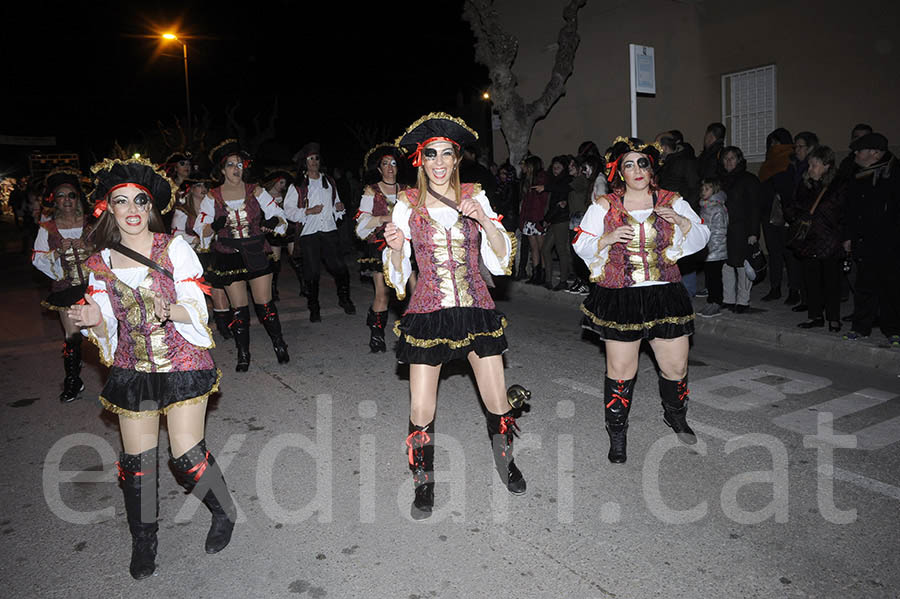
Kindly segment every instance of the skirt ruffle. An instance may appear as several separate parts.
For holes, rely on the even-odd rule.
[[[594,331],[604,340],[619,341],[633,341],[658,338],[671,339],[693,334],[695,317],[692,304],[684,286],[680,282],[655,285],[612,289],[594,285],[581,308],[584,315],[581,327]]]
[[[221,374],[218,369],[197,370],[160,373],[148,373],[116,367],[112,367],[100,398],[104,408],[114,413],[133,418],[138,418],[165,414],[173,407],[206,401],[209,395],[217,391]]]
[[[407,313],[394,325],[394,332],[398,335],[397,358],[400,363],[437,365],[465,357],[473,350],[480,358],[504,353],[509,348],[504,333],[507,322],[503,314],[495,310],[479,308],[448,308],[428,313]]]
[[[51,292],[41,304],[44,308],[57,311],[64,311],[84,298],[84,295],[87,288],[87,284],[82,284],[69,287],[59,291]]]
[[[360,274],[370,276],[374,274],[383,272],[383,255],[381,250],[377,249],[377,245],[366,242],[362,255],[357,261],[360,269]]]
[[[256,271],[249,271],[240,252],[228,253],[214,251],[210,253],[211,257],[209,266],[205,272],[205,279],[214,287],[223,288],[237,281],[244,281],[253,279],[273,272],[273,268],[271,255],[268,256],[267,267]]]

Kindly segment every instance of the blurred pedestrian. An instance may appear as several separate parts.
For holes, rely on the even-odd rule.
[[[727,252],[726,266],[723,271],[723,306],[733,309],[736,313],[745,313],[749,308],[752,283],[745,270],[744,263],[748,258],[751,246],[758,242],[759,228],[760,191],[758,178],[746,170],[747,163],[742,151],[737,146],[729,146],[722,149],[720,169],[724,172],[722,187],[726,194],[726,207],[728,211]]]

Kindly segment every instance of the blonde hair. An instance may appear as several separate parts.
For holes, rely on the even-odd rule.
[[[460,156],[460,151],[456,144],[451,144],[454,156],[456,162],[450,177],[450,187],[455,197],[449,199],[455,199],[458,203],[461,199],[461,185],[459,172]],[[428,181],[424,165],[418,167],[417,182],[418,197],[422,202],[427,196]]]

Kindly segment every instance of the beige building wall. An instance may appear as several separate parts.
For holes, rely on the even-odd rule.
[[[679,128],[699,152],[707,123],[722,120],[721,78],[724,74],[770,64],[777,65],[777,123],[794,133],[811,129],[840,155],[846,152],[850,129],[856,122],[866,122],[887,136],[895,152],[900,146],[900,4],[881,0],[850,4],[845,1],[760,0],[741,4],[730,0],[646,0],[635,2],[589,0],[579,15],[580,40],[573,73],[567,83],[567,93],[534,128],[530,150],[548,162],[554,154],[575,153],[580,142],[591,139],[603,150],[615,136],[630,134],[629,64],[628,43],[654,46],[656,66],[656,96],[638,98],[638,136],[649,140],[665,129]],[[566,0],[498,0],[496,5],[509,31],[519,39],[520,47],[515,66],[521,92],[527,103],[537,97],[547,83],[555,55],[555,45]],[[509,155],[503,136],[495,131],[493,152],[497,163]]]

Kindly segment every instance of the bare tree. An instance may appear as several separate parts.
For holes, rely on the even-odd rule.
[[[559,32],[554,66],[542,94],[532,102],[526,103],[518,91],[518,82],[512,70],[518,50],[518,40],[503,28],[493,0],[465,0],[463,18],[468,21],[476,38],[476,60],[488,68],[491,81],[490,91],[495,112],[499,113],[502,131],[506,140],[510,156],[510,164],[517,165],[526,154],[535,122],[545,117],[556,102],[565,92],[565,83],[572,73],[575,54],[580,40],[577,30],[577,18],[579,10],[585,5],[587,0],[570,0],[563,12],[564,23]]]

